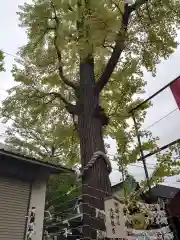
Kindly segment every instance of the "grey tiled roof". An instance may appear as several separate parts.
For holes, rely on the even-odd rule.
[[[177,193],[180,189],[178,188],[173,187],[164,185],[159,185],[161,184],[157,185],[151,189],[151,194],[156,197],[166,198],[168,199],[172,199]]]

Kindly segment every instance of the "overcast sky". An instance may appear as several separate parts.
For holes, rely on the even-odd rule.
[[[153,106],[149,109],[143,128],[152,131],[153,135],[160,137],[159,146],[166,144],[180,137],[180,112],[177,108],[177,106],[169,88],[157,96],[153,101]],[[0,43],[0,49],[15,56],[19,47],[26,43],[26,35],[24,29],[18,28],[18,19],[16,13],[18,10],[18,5],[23,4],[24,0],[6,0],[1,3],[0,14],[0,28],[1,32]],[[180,59],[180,48],[178,48],[174,54],[166,61],[163,60],[157,67],[157,74],[154,79],[150,73],[145,72],[145,81],[147,81],[146,92],[144,96],[146,98],[148,97],[175,78],[180,74],[180,69],[179,65]],[[12,64],[14,63],[14,58],[6,54],[5,57],[5,63],[6,73],[0,73],[0,101],[6,96],[5,90],[13,86],[13,79],[11,75]],[[133,166],[129,167],[129,171],[139,180],[144,179],[144,172],[141,164],[135,164],[138,166]],[[112,183],[114,184],[119,181],[120,177],[119,173],[115,171],[111,176]],[[180,184],[175,182],[178,177],[174,177],[165,181],[165,183],[174,186],[180,186]],[[153,159],[148,159],[147,162],[149,172],[151,172],[153,167],[154,162]],[[3,134],[5,130],[5,126],[2,124],[0,124],[0,140],[3,141]],[[112,141],[110,141],[111,145],[110,154],[114,154],[116,150],[115,143]],[[157,123],[155,122],[161,118],[165,118]],[[166,117],[163,117],[173,111],[173,113]],[[116,167],[113,163],[113,168],[117,168]]]

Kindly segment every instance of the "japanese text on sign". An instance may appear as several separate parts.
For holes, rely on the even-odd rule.
[[[127,238],[127,234],[123,212],[123,208],[119,201],[116,198],[112,197],[113,198],[106,199],[105,202],[105,211],[106,221],[105,221],[107,236],[109,238]]]

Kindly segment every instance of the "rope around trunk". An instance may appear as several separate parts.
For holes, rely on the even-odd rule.
[[[92,167],[98,159],[104,158],[102,159],[105,161],[109,175],[112,171],[112,168],[111,163],[109,159],[104,152],[100,151],[96,151],[98,152],[95,152],[93,156],[87,164],[82,170],[82,171],[80,175],[80,177],[84,176],[85,172],[92,168]]]

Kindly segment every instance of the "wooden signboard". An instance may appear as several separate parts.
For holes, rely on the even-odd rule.
[[[117,197],[112,196],[111,198],[106,198],[104,203],[105,207],[105,214],[106,218],[105,219],[106,233],[106,237],[109,238],[116,238],[127,239],[127,229],[125,225],[125,221],[124,217],[122,204],[119,201]]]

